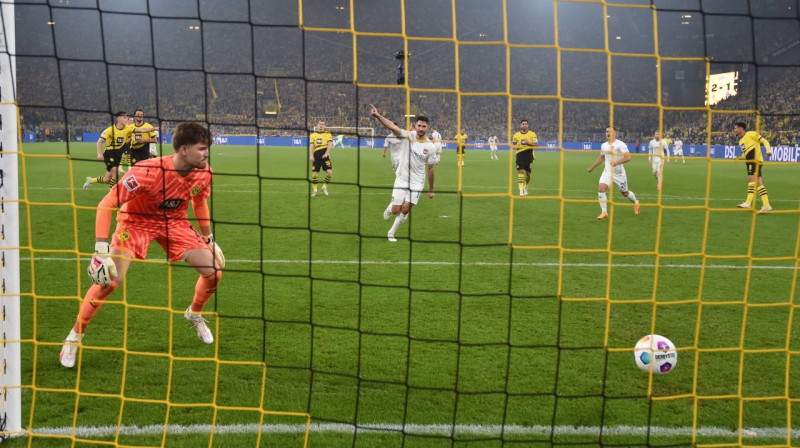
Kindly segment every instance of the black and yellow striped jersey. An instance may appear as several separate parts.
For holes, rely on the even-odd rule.
[[[131,143],[131,149],[137,149],[143,147],[149,143],[142,143],[142,140],[148,140],[156,137],[156,133],[154,129],[153,131],[143,133],[133,132],[133,135]],[[148,127],[152,128],[155,127],[151,124],[143,121],[143,125],[137,127],[142,127],[146,128]]]
[[[538,141],[536,133],[529,130],[524,133],[519,131],[514,134],[512,138],[512,141],[517,153],[520,153],[524,151],[529,151],[533,152],[534,147],[538,145]]]
[[[313,145],[314,151],[324,150],[328,148],[328,144],[333,140],[332,136],[330,132],[323,132],[321,133],[315,132],[310,135],[309,140],[310,144]]]
[[[106,144],[105,150],[114,150],[119,149],[129,141],[135,128],[134,124],[130,124],[119,130],[116,125],[108,127],[101,133],[100,138],[105,140]]]

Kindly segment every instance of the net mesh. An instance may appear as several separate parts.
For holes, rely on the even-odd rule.
[[[796,292],[800,225],[796,188],[800,37],[797,1],[643,1],[459,0],[144,2],[52,0],[48,3],[15,2],[18,100],[26,142],[22,147],[24,321],[23,418],[29,445],[76,446],[499,446],[503,444],[621,446],[798,446],[800,405]],[[211,159],[215,174],[211,202],[215,236],[230,260],[216,297],[207,306],[216,343],[202,348],[182,317],[196,274],[182,264],[169,264],[155,245],[148,261],[135,263],[126,281],[93,320],[74,370],[62,369],[55,360],[88,284],[85,274],[97,201],[107,192],[99,185],[82,192],[83,179],[102,174],[94,143],[115,111],[136,108],[161,129],[160,154],[171,154],[168,137],[181,120],[205,121],[215,136]],[[382,130],[367,105],[405,126],[415,114],[427,115],[446,140],[441,162],[436,167],[436,198],[420,200],[393,245],[385,240],[390,223],[380,220],[394,177],[371,138],[334,151],[330,196],[311,197],[307,132],[321,120],[338,128]],[[747,189],[732,129],[741,120],[772,142],[775,156],[763,167],[775,211],[766,216],[735,208]],[[642,214],[611,185],[608,221],[596,222],[598,171],[587,175],[609,123],[619,128],[618,138],[629,144],[628,183],[642,204]],[[666,335],[677,345],[680,364],[666,377],[638,372],[630,354],[637,339],[652,332]],[[507,143],[526,118],[539,140],[528,197],[518,197],[515,158]],[[657,189],[645,151],[656,130],[683,143],[687,162],[664,165],[664,188]],[[737,72],[736,90],[716,105],[705,104],[708,76]],[[456,164],[455,135],[463,130],[469,137],[464,166]],[[498,134],[502,158],[491,161],[485,140]]]

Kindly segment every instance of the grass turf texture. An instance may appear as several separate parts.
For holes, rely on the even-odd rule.
[[[107,426],[277,424],[305,425],[307,412],[312,422],[369,425],[517,425],[525,427],[590,427],[590,431],[506,431],[504,441],[570,444],[691,444],[692,434],[648,434],[646,427],[685,428],[800,427],[800,324],[796,284],[800,195],[796,188],[797,164],[768,165],[764,177],[776,212],[763,216],[735,208],[747,191],[743,164],[726,161],[698,159],[665,166],[664,190],[659,195],[645,156],[635,156],[626,166],[630,186],[644,206],[637,217],[630,202],[613,190],[609,220],[597,222],[596,186],[602,169],[586,173],[597,152],[537,152],[528,198],[517,198],[516,173],[506,151],[494,162],[487,151],[468,151],[464,168],[459,172],[454,151],[445,151],[436,171],[437,197],[421,198],[393,245],[384,238],[391,223],[380,217],[390,198],[393,174],[380,149],[335,149],[331,195],[311,198],[307,149],[212,146],[214,232],[229,261],[216,297],[207,305],[216,343],[203,345],[181,315],[191,299],[197,274],[183,263],[167,264],[160,246],[152,245],[149,262],[133,264],[126,281],[91,322],[76,369],[61,368],[57,355],[89,283],[84,268],[93,248],[94,208],[108,186],[80,189],[85,177],[103,174],[102,164],[93,160],[94,144],[71,144],[69,160],[65,144],[25,144],[21,235],[23,285],[23,425],[29,429]],[[99,441],[142,446],[302,446],[303,432],[156,433],[81,436],[75,446],[90,446]],[[309,446],[451,446],[450,436],[413,426],[375,431],[312,431]],[[637,369],[630,353],[637,339],[654,331],[670,338],[679,348],[679,365],[670,375],[651,378]],[[455,431],[456,446],[503,446],[499,431]],[[696,444],[739,443],[738,435],[697,433]],[[33,436],[33,446],[66,446],[70,435]],[[800,444],[800,436],[751,439],[752,444]],[[600,432],[600,425],[642,427],[642,432]],[[8,446],[22,446],[32,440],[12,440]]]

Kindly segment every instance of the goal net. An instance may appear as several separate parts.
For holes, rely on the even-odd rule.
[[[800,446],[800,325],[797,317],[800,222],[798,130],[800,126],[800,22],[797,1],[697,0],[666,1],[462,0],[179,2],[50,1],[2,3],[4,33],[10,68],[1,60],[0,217],[3,317],[18,303],[17,337],[3,321],[4,399],[21,403],[4,409],[2,435],[23,435],[31,446],[442,447],[465,446]],[[73,369],[61,367],[58,355],[90,285],[85,269],[94,250],[97,207],[110,185],[83,183],[106,173],[98,140],[117,112],[138,110],[160,130],[158,154],[172,155],[171,134],[181,121],[200,121],[215,135],[208,159],[214,171],[210,204],[213,232],[228,261],[218,289],[204,309],[215,343],[204,345],[182,315],[196,290],[197,272],[153,244],[91,321]],[[383,220],[397,178],[387,157],[369,148],[389,133],[370,113],[370,104],[391,122],[425,114],[450,149],[464,138],[465,155],[443,151],[415,205],[404,222],[397,214]],[[312,177],[308,133],[321,119],[332,133],[363,138],[330,156],[330,179]],[[634,359],[634,344],[649,333],[665,336],[676,345],[678,361],[665,376],[640,371]],[[604,177],[603,146],[615,126],[624,178]],[[737,122],[771,143],[744,161]],[[531,162],[520,145],[523,119],[538,139]],[[657,167],[649,148],[658,131],[670,149]],[[477,148],[495,134],[499,141],[497,158]],[[312,179],[326,184],[325,194],[312,196]],[[18,111],[20,138],[5,133],[14,127]],[[395,222],[397,243],[386,238]]]

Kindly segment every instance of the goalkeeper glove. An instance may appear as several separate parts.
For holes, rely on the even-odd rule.
[[[225,264],[225,257],[221,249],[217,244],[214,239],[213,233],[203,237],[204,241],[212,252],[218,268],[220,269],[224,268]]]
[[[87,272],[93,283],[102,286],[110,284],[113,278],[117,276],[117,269],[113,260],[109,257],[110,251],[110,245],[106,242],[96,242],[94,254],[90,262]]]

